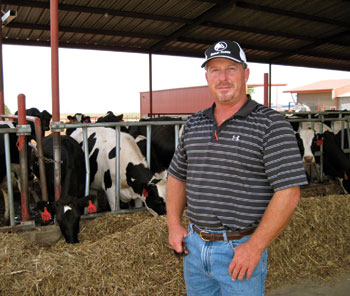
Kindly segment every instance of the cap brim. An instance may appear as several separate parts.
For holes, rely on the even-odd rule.
[[[215,55],[217,56],[212,56],[214,57],[209,58],[203,63],[201,67],[203,68],[208,62],[209,61],[215,58],[224,58],[229,59],[242,64],[245,64],[246,62],[232,58],[233,57],[229,57],[225,55]]]

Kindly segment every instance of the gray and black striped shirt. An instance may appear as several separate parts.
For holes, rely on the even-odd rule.
[[[232,229],[243,229],[255,226],[259,223],[274,192],[291,187],[307,184],[305,173],[293,130],[289,122],[279,113],[249,99],[247,103],[231,118],[218,127],[214,115],[215,103],[211,108],[200,111],[191,116],[186,123],[179,143],[169,168],[169,174],[175,178],[186,182],[187,206],[187,216],[191,222],[202,228],[215,230]]]

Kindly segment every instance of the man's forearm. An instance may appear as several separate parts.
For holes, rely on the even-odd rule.
[[[286,226],[290,220],[298,204],[300,197],[300,187],[293,187],[287,189],[276,192],[272,198],[258,227],[254,233],[249,241],[249,243],[256,247],[261,253],[266,248],[276,239]]]

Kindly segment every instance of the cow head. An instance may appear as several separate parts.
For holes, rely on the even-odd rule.
[[[312,151],[313,142],[315,137],[315,132],[313,129],[309,128],[304,128],[306,129],[301,129],[296,135],[297,140],[301,155],[304,162],[305,163],[314,163],[315,161],[314,155]]]
[[[80,218],[84,211],[84,208],[90,206],[92,200],[93,200],[91,196],[80,197],[80,198],[69,196],[64,196],[54,203],[50,202],[41,202],[38,207],[42,212],[42,220],[52,220],[54,215],[56,216],[56,220],[59,225],[61,232],[65,239],[67,243],[79,243],[78,235],[80,228]]]
[[[145,204],[146,208],[155,216],[162,215],[166,214],[165,198],[166,184],[166,180],[162,180],[154,178],[150,170],[142,164],[136,165],[132,163],[129,163],[126,169],[126,173],[127,183]]]

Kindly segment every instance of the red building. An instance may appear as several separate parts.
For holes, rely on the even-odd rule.
[[[189,115],[200,110],[210,107],[214,101],[210,92],[207,86],[199,86],[195,87],[191,87],[172,89],[160,90],[152,92],[152,109],[151,111],[150,96],[150,92],[140,92],[140,117],[149,117],[149,113],[155,116],[166,115],[172,116],[181,115]],[[265,86],[262,84],[248,84],[247,87],[260,87]],[[287,84],[272,84],[272,86],[284,86]]]

